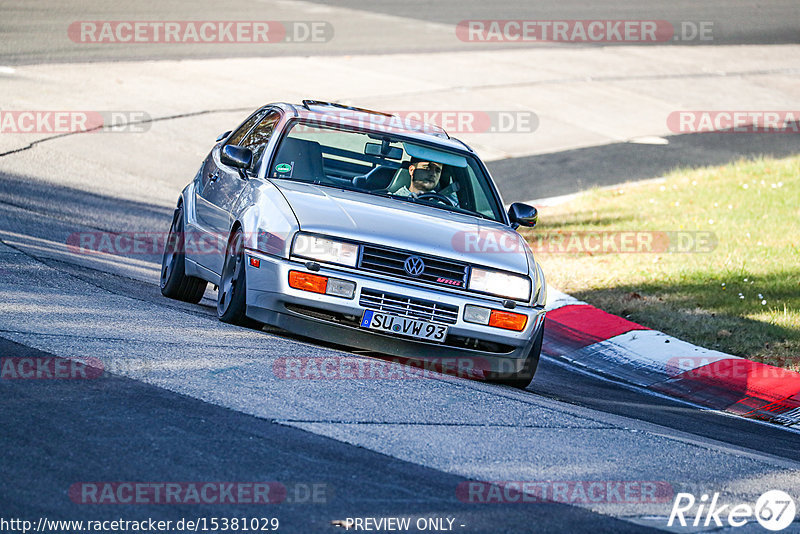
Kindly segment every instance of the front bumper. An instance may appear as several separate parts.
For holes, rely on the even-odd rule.
[[[463,318],[465,305],[470,304],[503,310],[502,299],[493,299],[466,293],[456,293],[410,284],[351,270],[322,266],[315,274],[356,282],[355,296],[350,299],[330,295],[313,293],[292,288],[288,284],[289,270],[312,272],[302,263],[246,250],[247,282],[247,317],[304,336],[361,349],[417,360],[438,361],[448,359],[471,360],[470,365],[480,371],[496,373],[515,373],[521,370],[545,318],[545,309],[536,307],[518,306],[512,311],[528,315],[528,320],[524,329],[518,332],[465,322]],[[358,303],[363,288],[375,291],[458,307],[458,314],[455,324],[448,324],[448,335],[443,343],[430,342],[359,328],[360,319],[367,308]],[[257,258],[260,264],[258,268],[251,265],[249,257]]]

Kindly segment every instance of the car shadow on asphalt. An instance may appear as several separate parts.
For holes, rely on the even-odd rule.
[[[800,153],[800,135],[788,133],[733,133],[712,132],[666,136],[667,144],[642,144],[631,142],[623,142],[490,162],[487,165],[506,202],[531,200],[570,194],[594,187],[611,186],[628,182],[660,177],[677,168],[692,168],[730,163],[742,158],[762,156],[785,157]]]

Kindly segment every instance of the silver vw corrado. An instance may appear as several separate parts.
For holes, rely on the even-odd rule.
[[[515,202],[507,212],[484,164],[469,147],[437,127],[373,111],[325,102],[305,100],[302,105],[279,103],[261,107],[233,131],[222,134],[190,184],[180,193],[163,258],[160,289],[165,296],[197,304],[209,282],[218,287],[218,316],[222,321],[239,324],[254,322],[265,323],[304,336],[424,362],[470,359],[486,380],[521,387],[529,385],[538,364],[544,330],[546,285],[542,270],[515,227],[536,225],[537,209]]]

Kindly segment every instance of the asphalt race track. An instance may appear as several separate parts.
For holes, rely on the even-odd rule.
[[[302,43],[302,52],[315,55],[413,52],[497,48],[497,44],[461,43],[449,40],[450,27],[466,19],[539,19],[543,20],[600,19],[666,20],[671,23],[713,21],[715,33],[714,45],[797,43],[799,39],[800,7],[792,0],[774,0],[767,2],[716,0],[699,3],[691,0],[605,0],[589,3],[584,0],[508,1],[498,5],[476,1],[447,0],[438,2],[419,0],[396,2],[384,0],[337,0],[317,3],[281,0],[234,0],[224,3],[177,0],[167,3],[154,0],[143,0],[133,3],[110,3],[99,0],[45,0],[32,3],[25,0],[9,0],[3,4],[6,15],[0,23],[5,39],[0,44],[0,52],[6,64],[18,64],[131,59],[277,56],[295,53],[291,44],[257,48],[239,44],[205,44],[194,46],[172,44],[155,48],[146,44],[108,47],[79,45],[64,37],[64,27],[77,20],[207,20],[330,21],[335,29],[323,43]],[[514,48],[515,43],[501,45]]]
[[[42,350],[54,356],[99,358],[111,372],[94,380],[41,381],[3,380],[4,416],[4,482],[1,496],[8,514],[84,519],[115,516],[252,515],[252,508],[152,507],[94,507],[69,501],[66,489],[81,481],[175,480],[268,480],[326,485],[325,503],[282,503],[268,509],[290,531],[336,531],[329,522],[346,517],[399,515],[456,517],[465,532],[520,532],[534,524],[543,530],[643,531],[642,523],[663,526],[666,504],[608,503],[593,507],[599,514],[580,506],[461,503],[455,495],[458,483],[467,480],[626,480],[667,482],[676,491],[718,491],[747,502],[769,486],[796,488],[800,453],[798,433],[700,410],[581,374],[545,358],[533,385],[525,392],[453,378],[394,380],[281,380],[271,367],[282,356],[336,357],[340,351],[306,340],[225,325],[216,321],[212,290],[198,307],[161,298],[152,272],[158,269],[158,256],[96,258],[72,253],[63,245],[74,231],[162,230],[170,210],[157,206],[105,197],[5,174],[0,198],[2,293],[0,308],[4,356],[31,356]]]
[[[168,228],[174,200],[210,146],[219,124],[233,124],[246,112],[237,104],[155,122],[145,136],[82,134],[2,142],[0,153],[0,358],[41,358],[53,362],[88,358],[106,371],[92,379],[52,380],[0,379],[0,532],[5,520],[164,520],[224,518],[279,518],[279,532],[346,532],[337,522],[350,518],[404,518],[441,520],[455,532],[664,532],[675,495],[684,491],[697,497],[719,493],[723,503],[754,503],[765,490],[779,489],[800,496],[800,432],[705,410],[578,370],[544,355],[533,384],[524,391],[443,375],[362,380],[284,379],[273,367],[284,358],[370,358],[375,357],[273,330],[235,327],[216,320],[216,292],[210,285],[198,306],[162,298],[158,286],[161,252],[142,237],[139,249],[92,255],[73,246],[85,236],[162,235]],[[521,200],[573,193],[585,187],[656,176],[678,165],[716,164],[753,154],[795,155],[800,149],[799,135],[730,138],[714,134],[671,135],[668,150],[620,142],[489,162],[505,197]],[[474,2],[463,4],[466,16],[449,2],[425,8],[412,1],[395,13],[390,3],[352,1],[325,6],[306,2],[268,2],[274,20],[287,20],[299,4],[306,18],[317,16],[358,27],[351,11],[385,24],[389,15],[402,17],[402,24],[454,24],[465,18],[620,16],[613,4],[587,9],[574,2],[546,2],[546,15],[534,15],[526,2],[509,3],[501,13]],[[2,65],[153,59],[145,49],[79,49],[48,32],[85,15],[57,2],[9,4],[4,30],[19,46],[3,45]],[[75,486],[103,483],[271,482],[286,492],[273,504],[90,504],[75,495]],[[700,20],[723,9],[724,45],[797,43],[797,6],[791,2],[764,4],[765,16],[747,27],[748,6],[659,2],[660,16],[672,20]],[[462,491],[469,481],[530,482],[549,488],[567,481],[571,489],[568,499],[552,495],[543,502],[514,502],[514,494],[497,502],[476,502]],[[627,488],[620,497],[589,499],[571,491],[592,484]],[[154,19],[176,18],[188,8],[184,3],[162,8],[147,2],[140,9]],[[741,528],[720,528],[702,524],[674,531],[765,532],[753,517]],[[318,52],[339,55],[362,50],[368,33]],[[157,52],[164,58],[211,57],[204,49],[168,47]],[[126,8],[108,6],[102,18],[112,20],[135,16]],[[438,46],[434,38],[421,44],[411,40],[404,52],[421,52]],[[225,18],[244,17],[246,4],[235,1]],[[222,47],[216,57],[247,56],[247,52]],[[663,490],[656,499],[641,490],[647,485]],[[194,18],[221,16],[210,8]],[[783,532],[800,532],[798,520]],[[56,81],[42,92],[60,90]],[[97,18],[97,5],[84,10]]]

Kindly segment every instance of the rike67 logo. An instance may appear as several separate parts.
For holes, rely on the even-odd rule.
[[[732,527],[740,527],[756,521],[764,528],[771,531],[779,531],[785,529],[794,521],[796,513],[796,506],[792,497],[784,491],[778,490],[770,490],[761,495],[757,500],[754,507],[750,503],[729,504],[719,504],[719,493],[714,493],[709,501],[709,495],[704,494],[698,499],[690,493],[677,493],[668,521],[667,526],[696,527],[701,526]]]

